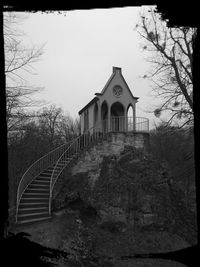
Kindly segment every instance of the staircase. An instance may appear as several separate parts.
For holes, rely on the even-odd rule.
[[[48,169],[44,170],[39,176],[30,183],[22,195],[18,208],[17,221],[19,224],[22,223],[38,221],[50,218],[49,213],[49,197],[50,181],[52,169]]]
[[[85,133],[70,142],[55,149],[33,163],[24,174],[20,181],[17,192],[16,215],[16,224],[32,223],[38,221],[42,221],[51,218],[51,205],[54,186],[60,176],[62,178],[64,169],[69,166],[69,163],[81,153],[81,151],[94,145],[101,140],[107,137],[108,132],[119,132],[124,124],[120,121],[131,118],[127,118],[116,117],[111,119],[111,127],[108,131],[107,127],[103,127],[103,133],[101,128],[99,125],[91,128]],[[144,118],[136,118],[136,123],[132,124],[128,122],[126,131],[148,131],[148,119]],[[103,125],[107,125],[107,123],[102,122]]]
[[[19,204],[17,220],[18,224],[32,222],[39,221],[51,218],[49,214],[49,204],[50,190],[50,186],[51,176],[54,169],[54,166],[53,166],[46,169],[39,174],[27,187],[23,193]],[[61,169],[57,168],[56,173]]]
[[[93,145],[101,139],[105,137],[105,132],[104,134],[94,129],[92,135],[89,131],[75,139],[70,143],[61,146],[47,154],[38,160],[26,171],[21,180],[18,187],[17,198],[16,219],[16,223],[19,224],[31,223],[46,220],[51,218],[51,204],[54,186],[58,178],[62,175],[63,171],[69,164],[73,159],[79,155],[81,151],[89,146]]]

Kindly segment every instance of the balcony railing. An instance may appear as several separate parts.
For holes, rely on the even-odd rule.
[[[51,215],[51,205],[53,194],[53,190],[58,178],[62,178],[63,172],[68,165],[80,152],[81,151],[90,146],[95,144],[97,141],[101,140],[106,136],[106,132],[102,133],[101,129],[98,127],[91,127],[88,131],[74,139],[68,147],[62,154],[58,159],[53,170],[50,181],[50,188],[49,209],[49,215]],[[56,171],[56,169],[59,169],[59,172]]]
[[[128,131],[145,132],[149,132],[149,120],[148,118],[140,117],[136,117],[135,119],[135,123],[134,125],[134,121],[133,117],[128,117]]]
[[[102,122],[102,131],[105,132],[149,132],[149,120],[146,118],[142,117],[138,117],[134,118],[135,117],[116,116],[112,116],[110,119],[110,126],[107,119]]]

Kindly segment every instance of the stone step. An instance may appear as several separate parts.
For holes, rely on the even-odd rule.
[[[31,201],[33,202],[30,202],[26,203],[28,202],[22,203],[20,201],[19,209],[23,209],[26,208],[24,209],[31,208],[45,208],[49,207],[49,202],[41,202],[43,201],[39,202],[37,202]]]
[[[26,203],[38,203],[45,202],[49,203],[49,198],[37,198],[39,197],[35,198],[24,198],[22,197],[20,202],[21,204]]]
[[[30,210],[30,211],[24,214],[18,214],[18,219],[20,218],[24,218],[31,217],[38,218],[46,216],[50,215],[49,214],[48,210],[44,211],[38,211],[34,212]]]
[[[69,163],[71,160],[66,160],[68,161],[64,161],[57,163],[59,164],[54,165],[58,167],[59,166],[63,166]]]
[[[41,174],[45,173],[49,173],[48,174],[52,172],[52,170],[50,169],[44,169],[41,173]]]
[[[43,188],[37,187],[39,188],[33,189],[28,187],[25,192],[26,193],[48,193],[49,195],[49,189]]]
[[[60,171],[60,167],[52,167],[52,168],[48,170],[52,172],[54,172],[52,171],[59,172]]]
[[[52,172],[52,170],[54,170],[55,168],[55,170],[59,169],[59,168],[64,166],[69,163],[72,159],[64,161],[62,161],[58,163],[56,163],[47,169],[43,171],[46,172]]]
[[[59,162],[57,165],[57,163],[53,165],[53,167],[58,166],[63,166],[69,163],[73,158],[73,157],[69,158],[67,160]]]
[[[49,198],[49,193],[37,193],[39,192],[35,193],[34,193],[27,192],[23,193],[23,198]]]
[[[44,180],[40,180],[39,178],[37,178],[33,181],[32,182],[30,185],[32,184],[33,185],[37,184],[40,185],[49,185],[50,183],[50,179],[46,180],[48,179]]]
[[[34,181],[39,182],[41,182],[39,183],[43,182],[47,183],[48,182],[51,180],[51,176],[45,176],[47,177],[41,176],[39,176],[35,178],[32,182],[36,182]]]
[[[42,176],[38,175],[35,179],[34,181],[36,180],[45,181],[43,182],[48,181],[49,181],[51,177],[50,175],[48,176]]]
[[[46,185],[50,184],[51,179],[50,178],[46,179],[48,178],[44,179],[41,179],[40,177],[37,177],[36,179],[32,181],[30,185],[33,184],[41,184]]]
[[[49,215],[44,217],[38,218],[25,218],[21,219],[16,223],[19,224],[27,224],[31,223],[32,224],[33,223],[45,221],[51,219],[51,215],[50,217]]]
[[[18,215],[25,214],[35,213],[42,212],[47,212],[48,214],[49,208],[50,207],[35,207],[33,208],[19,208],[18,211]]]
[[[51,177],[52,171],[48,172],[44,172],[40,173],[38,177]]]
[[[35,182],[37,183],[32,183],[27,187],[30,189],[35,189],[39,188],[44,189],[49,189],[50,185],[50,182],[49,184],[45,184],[39,183]]]
[[[40,219],[44,218],[49,217],[49,213],[47,212],[40,212],[38,213],[26,214],[22,214],[18,215],[17,220],[18,222],[23,221],[36,219]]]

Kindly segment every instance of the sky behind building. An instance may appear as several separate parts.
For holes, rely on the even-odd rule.
[[[44,100],[50,104],[54,104],[60,106],[74,118],[78,117],[78,111],[88,103],[94,96],[95,92],[100,92],[111,75],[113,66],[122,68],[122,73],[126,81],[134,96],[140,97],[136,107],[136,116],[148,117],[153,125],[153,121],[157,119],[151,114],[146,112],[152,105],[156,104],[156,99],[150,96],[151,92],[151,85],[149,81],[142,78],[151,67],[149,63],[145,60],[147,56],[141,47],[143,41],[134,29],[139,20],[139,13],[145,8],[134,7],[82,10],[66,11],[59,15],[58,12],[48,13],[37,12],[35,13],[25,13],[26,17],[17,27],[27,35],[23,37],[24,44],[37,45],[44,45],[44,53],[39,61],[33,64],[37,75],[27,76],[28,81],[35,86],[40,86],[45,87],[43,91],[34,96]]]

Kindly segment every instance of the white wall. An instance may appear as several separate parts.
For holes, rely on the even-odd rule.
[[[80,117],[81,129],[81,134],[83,134],[84,130],[84,114],[86,111],[87,110],[88,110],[89,118],[89,129],[93,127],[94,125],[93,126],[94,120],[94,108],[95,104],[92,105],[82,113],[81,113]]]
[[[108,105],[108,107],[109,111],[112,105],[112,104],[116,102],[120,102],[124,107],[125,113],[124,115],[126,115],[127,109],[130,104],[132,105],[134,112],[135,115],[136,113],[136,105],[137,99],[134,99],[131,94],[124,80],[121,75],[121,70],[118,68],[114,68],[114,75],[110,83],[107,88],[103,93],[104,94],[99,96],[98,95],[99,99],[98,107],[100,108],[105,99]],[[94,111],[95,103],[88,108],[89,116],[89,129],[93,127],[94,125]],[[122,87],[123,91],[122,96],[118,97],[113,94],[113,88],[115,85],[119,85]],[[84,129],[84,112],[80,115],[81,119],[81,133],[83,133]]]
[[[120,74],[120,70],[116,70],[114,78],[113,78],[108,87],[104,93],[100,98],[100,105],[102,104],[104,100],[106,100],[110,108],[113,103],[118,102],[122,103],[126,111],[129,104],[132,104],[133,108],[135,108],[136,100],[137,99],[133,99],[125,83]],[[123,94],[119,97],[116,97],[113,93],[113,88],[115,85],[119,85],[121,86],[123,90]]]
[[[93,127],[94,125],[93,126],[94,122],[93,124],[94,120],[94,104],[90,106],[89,109],[89,129]]]
[[[80,116],[81,132],[82,135],[84,131],[84,113],[81,113]]]

